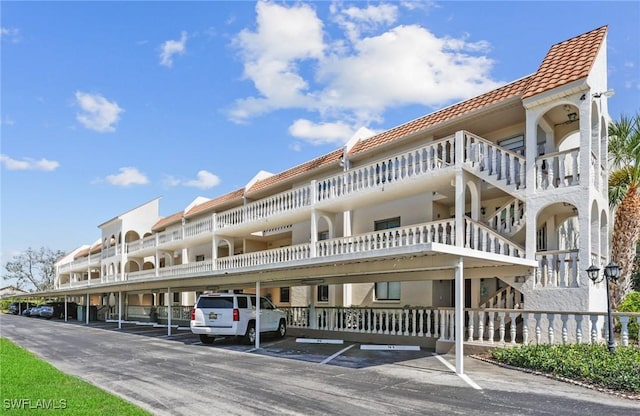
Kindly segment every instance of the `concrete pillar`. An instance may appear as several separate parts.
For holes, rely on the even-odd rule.
[[[260,328],[261,324],[260,319],[260,294],[261,288],[260,281],[256,281],[256,318],[255,327],[256,331],[255,346],[256,350],[260,348]]]
[[[464,302],[465,298],[464,293],[464,262],[462,256],[458,260],[455,271],[455,355],[456,373],[460,375],[464,374],[463,368],[464,350],[463,352],[464,338]]]

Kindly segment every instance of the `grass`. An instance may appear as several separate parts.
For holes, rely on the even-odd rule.
[[[620,393],[636,396],[640,394],[640,348],[632,346],[624,347],[618,346],[613,354],[609,352],[606,345],[602,344],[589,345],[585,344],[575,344],[559,345],[542,344],[507,348],[499,348],[492,351],[491,355],[494,360],[517,367],[533,370]]]
[[[146,411],[116,396],[112,395],[77,377],[67,375],[58,370],[50,364],[44,361],[5,338],[0,338],[0,396],[3,400],[0,404],[1,409],[15,415],[59,411],[75,415],[150,415]]]

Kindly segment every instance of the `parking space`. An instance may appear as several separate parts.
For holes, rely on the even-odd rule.
[[[167,326],[131,322],[123,323],[119,330],[117,322],[91,322],[89,327],[97,329],[113,331],[139,336],[159,338],[192,346],[199,349],[221,349],[273,357],[355,369],[397,363],[406,363],[426,357],[433,357],[433,351],[421,349],[415,350],[405,350],[392,345],[384,349],[362,349],[362,344],[353,342],[333,343],[326,343],[322,340],[308,340],[291,337],[286,337],[282,339],[270,334],[263,334],[261,338],[261,348],[256,350],[253,345],[245,345],[236,337],[217,338],[213,344],[203,344],[197,335],[192,334],[188,327],[172,327],[172,335],[168,335]],[[74,321],[69,321],[68,324],[85,326],[84,322]]]

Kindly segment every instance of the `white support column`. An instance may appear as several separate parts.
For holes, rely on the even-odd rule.
[[[64,308],[65,322],[69,321],[68,320],[68,300],[67,295],[65,295]]]
[[[173,335],[171,333],[172,313],[172,306],[171,308],[172,302],[172,295],[170,287],[169,286],[167,293],[167,319],[168,317],[167,326],[167,335],[169,336]]]
[[[89,325],[89,317],[90,305],[90,301],[89,292],[88,294],[87,292],[86,297],[85,315],[86,325]]]
[[[256,332],[255,343],[255,348],[258,349],[260,348],[260,325],[261,327],[260,318],[260,290],[261,290],[260,286],[260,281],[256,281],[256,317],[255,328]]]
[[[455,271],[455,354],[456,374],[460,375],[464,374],[463,367],[463,362],[464,326],[464,303],[465,299],[464,292],[464,262],[462,256],[458,260]]]
[[[318,217],[317,213],[314,208],[311,213],[310,234],[310,256],[313,258],[317,257],[317,253],[318,231],[317,227],[318,223]]]
[[[122,291],[119,291],[118,294],[118,329],[121,329],[122,319]]]
[[[465,178],[464,171],[460,170],[456,172],[455,183],[455,245],[459,247],[463,247],[465,242],[464,239],[465,212],[466,192]]]

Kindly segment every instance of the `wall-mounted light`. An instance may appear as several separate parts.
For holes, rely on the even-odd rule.
[[[591,95],[595,98],[599,98],[603,96],[606,97],[612,97],[615,93],[616,92],[612,89],[608,89],[607,91],[594,93]]]
[[[481,207],[480,210],[481,215],[483,215],[484,216],[486,212],[486,208],[485,207]]]
[[[580,98],[579,99],[580,101],[584,101],[586,98],[586,94],[582,94]]]
[[[577,120],[577,113],[573,112],[567,115],[568,117],[570,122],[573,122]]]

